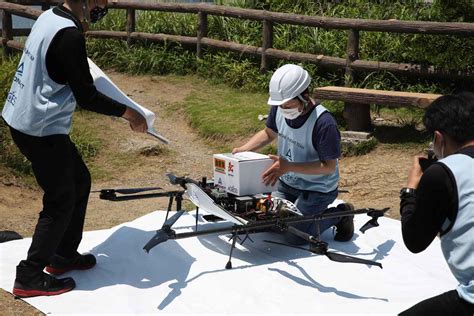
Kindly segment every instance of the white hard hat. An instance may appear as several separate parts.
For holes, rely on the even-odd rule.
[[[276,70],[271,78],[269,86],[269,92],[270,96],[268,100],[268,104],[274,106],[280,105],[298,96],[307,89],[311,81],[311,78],[307,71],[300,66],[291,64],[286,64]]]

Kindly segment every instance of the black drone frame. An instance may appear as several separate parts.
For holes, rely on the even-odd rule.
[[[288,232],[297,236],[307,241],[311,247],[305,248],[277,242],[265,240],[265,242],[305,250],[320,255],[324,255],[333,261],[347,263],[355,263],[377,266],[383,268],[381,264],[377,262],[328,251],[328,243],[320,239],[319,222],[326,219],[365,214],[372,218],[359,229],[363,233],[372,227],[378,227],[378,218],[383,217],[388,208],[380,209],[367,208],[336,211],[328,209],[321,213],[316,215],[286,217],[255,221],[240,225],[235,224],[231,226],[212,229],[198,230],[198,217],[199,207],[196,207],[196,230],[192,232],[176,233],[171,227],[185,212],[182,208],[184,190],[142,194],[135,194],[145,191],[161,189],[155,187],[153,188],[121,189],[108,189],[100,190],[100,198],[112,201],[119,201],[163,197],[169,197],[166,218],[162,228],[158,230],[155,235],[143,248],[147,254],[153,248],[159,244],[171,239],[180,239],[205,235],[227,233],[231,234],[232,243],[226,269],[232,269],[232,254],[239,236],[246,236],[241,242],[242,244],[248,239],[250,234],[270,231],[283,233]],[[186,183],[193,183],[203,188],[206,183],[205,177],[201,183],[189,178],[182,178],[169,174],[170,182],[186,188]],[[292,226],[293,224],[316,222],[318,231],[317,236],[310,235]],[[169,218],[174,198],[176,201],[176,213]],[[119,197],[116,193],[123,194]]]

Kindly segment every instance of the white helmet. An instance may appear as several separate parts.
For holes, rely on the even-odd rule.
[[[280,105],[298,96],[307,89],[311,81],[311,78],[307,71],[300,66],[292,64],[286,64],[276,70],[272,76],[269,86],[269,92],[270,96],[268,100],[268,104],[274,106]]]

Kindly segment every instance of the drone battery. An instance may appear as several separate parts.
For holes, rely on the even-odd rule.
[[[251,152],[243,152],[235,154],[228,153],[224,154],[214,154],[214,182],[216,186],[228,192],[237,196],[251,195],[261,193],[267,193],[275,190],[275,186],[268,186],[263,183],[262,178],[262,174],[274,163],[267,155]]]
[[[244,213],[249,211],[253,209],[255,209],[256,203],[257,200],[254,197],[250,196],[237,196],[239,197],[235,197],[234,202],[235,200],[235,212],[238,213]]]

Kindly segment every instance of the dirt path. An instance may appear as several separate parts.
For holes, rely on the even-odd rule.
[[[167,77],[143,76],[130,76],[117,73],[110,73],[111,79],[137,102],[157,113],[157,129],[173,142],[169,147],[157,146],[157,142],[147,136],[132,133],[126,124],[106,117],[87,118],[92,126],[100,130],[103,147],[96,162],[108,176],[105,180],[93,182],[93,189],[127,187],[160,186],[166,189],[175,188],[168,184],[165,175],[169,171],[181,175],[188,175],[198,179],[202,176],[210,176],[212,172],[212,155],[215,150],[199,138],[188,126],[179,111],[169,112],[169,105],[177,102],[181,102],[195,89],[200,89],[199,84],[170,83]],[[404,184],[411,156],[417,153],[414,149],[400,150],[381,145],[366,156],[343,158],[341,162],[341,188],[351,191],[340,196],[345,200],[351,202],[357,207],[391,207],[390,216],[398,219],[398,191]],[[25,236],[31,236],[41,205],[41,194],[38,190],[27,187],[4,170],[0,170],[0,230],[14,230]],[[85,226],[85,230],[105,229],[134,219],[157,209],[163,209],[168,202],[164,199],[155,199],[116,203],[99,200],[97,194],[91,194]],[[40,313],[29,305],[19,300],[14,300],[12,296],[0,289],[0,309],[3,315],[32,315]]]

